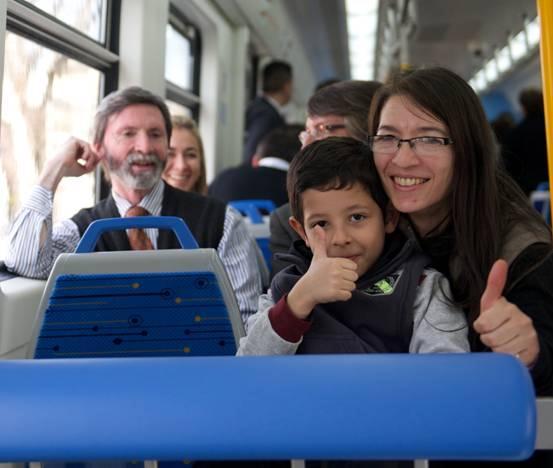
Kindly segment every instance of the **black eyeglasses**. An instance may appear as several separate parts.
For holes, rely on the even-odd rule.
[[[423,136],[407,139],[401,139],[392,135],[375,135],[368,137],[368,142],[371,149],[374,153],[389,154],[393,154],[398,151],[402,143],[408,143],[413,152],[419,156],[443,153],[445,147],[454,143],[450,138],[444,137]]]

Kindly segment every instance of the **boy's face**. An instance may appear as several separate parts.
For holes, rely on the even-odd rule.
[[[396,211],[386,221],[379,206],[360,184],[357,183],[346,189],[322,191],[314,189],[308,189],[301,196],[304,218],[303,225],[294,218],[290,218],[290,224],[309,247],[315,226],[321,226],[325,234],[327,256],[348,258],[357,264],[357,273],[360,277],[372,266],[381,254],[384,246],[385,234],[393,232],[396,226],[398,218]]]

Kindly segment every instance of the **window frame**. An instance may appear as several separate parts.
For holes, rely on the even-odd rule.
[[[193,119],[198,123],[200,112],[200,94],[199,96],[201,69],[200,63],[202,48],[201,34],[199,28],[171,3],[169,7],[169,15],[168,24],[172,26],[176,31],[187,39],[190,43],[190,49],[192,60],[192,89],[185,89],[165,79],[165,94],[166,99],[173,101],[190,109]]]

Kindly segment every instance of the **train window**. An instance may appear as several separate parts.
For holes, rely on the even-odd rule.
[[[60,21],[87,35],[97,41],[103,43],[105,39],[105,26],[106,0],[72,0],[68,1],[50,0],[25,0],[25,2],[56,18]]]
[[[96,107],[103,94],[113,88],[116,76],[118,56],[107,48],[27,2],[9,2],[7,16],[7,30],[3,37],[5,46],[2,91],[0,145],[0,260],[4,256],[8,231],[11,223],[35,183],[46,159],[53,156],[58,147],[71,135],[87,140]],[[66,178],[60,183],[54,199],[54,221],[69,217],[81,208],[92,205],[95,199],[96,181],[94,173],[80,178]],[[111,19],[117,17],[116,2],[105,0],[83,0],[76,3],[81,7],[79,23],[72,24],[81,31],[105,30],[104,38],[107,42],[113,28],[106,28],[106,20],[99,21],[99,10],[107,5],[113,9]],[[72,1],[40,2],[41,7],[57,6],[60,12],[66,4],[67,22],[73,9]]]
[[[166,28],[166,50],[165,63],[166,97],[172,113],[191,116],[197,120],[199,115],[199,73],[200,39],[199,30],[193,25],[175,8],[170,6],[169,22]]]
[[[165,73],[166,79],[181,88],[189,90],[192,89],[193,71],[193,58],[191,55],[191,47],[190,40],[178,31],[172,24],[168,24],[166,30],[166,50]]]
[[[165,100],[171,114],[172,115],[176,116],[177,115],[185,116],[193,118],[192,112],[190,108],[187,107],[180,104],[180,103],[169,100]]]

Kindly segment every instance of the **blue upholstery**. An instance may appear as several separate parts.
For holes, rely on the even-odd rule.
[[[234,293],[217,253],[212,249],[193,249],[188,250],[133,251],[63,254],[57,259],[47,284],[35,326],[29,357],[41,358],[171,356],[235,355],[238,340],[245,333]],[[171,227],[175,219],[186,228],[182,219],[176,218],[168,224],[164,218],[144,217],[131,219],[105,220],[93,222],[81,240],[82,250],[92,250],[96,240],[105,228],[137,227]],[[175,231],[182,245],[197,245],[195,240],[187,230]],[[88,240],[91,231],[94,242]]]
[[[251,200],[238,200],[230,201],[229,204],[234,208],[241,212],[245,216],[249,217],[249,218],[253,224],[263,224],[263,214],[268,215],[274,211],[276,207],[274,203],[270,200]]]
[[[452,355],[348,355],[265,357],[201,357],[193,359],[160,358],[0,361],[0,415],[0,460],[13,462],[35,460],[79,460],[324,459],[453,459],[514,460],[528,457],[533,451],[536,434],[536,411],[533,387],[527,369],[512,356],[492,353]]]
[[[269,248],[269,239],[270,235],[268,215],[276,208],[274,203],[270,200],[235,200],[228,203],[239,211],[247,218],[250,231],[256,240],[267,266],[270,272],[272,260],[272,254]]]

